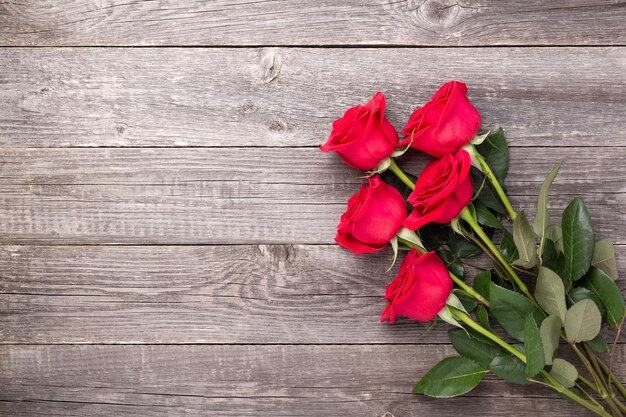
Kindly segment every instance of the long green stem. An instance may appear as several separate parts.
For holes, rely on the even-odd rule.
[[[398,166],[393,158],[390,158],[391,162],[389,168],[401,181],[411,189],[413,190],[415,189],[415,185],[405,174]]]
[[[524,354],[494,334],[477,323],[467,314],[459,310],[452,309],[454,317],[464,323],[469,327],[483,335],[496,343],[507,351],[515,356],[525,363],[527,360]],[[586,408],[603,417],[612,417],[605,409],[582,398],[578,395],[564,386],[546,371],[541,371],[542,376],[549,382],[548,386]]]
[[[534,302],[534,298],[526,286],[522,281],[491,240],[485,233],[482,228],[477,222],[467,207],[465,207],[461,212],[459,216],[464,221],[469,224],[472,229],[479,237],[499,262],[499,263],[505,270],[510,277],[516,284],[519,288],[521,292],[525,294],[530,300]]]
[[[481,167],[482,171],[488,179],[492,185],[504,205],[511,220],[515,220],[517,215],[500,184],[498,180],[495,176],[491,169],[483,157],[476,151],[475,154]]]
[[[600,366],[603,370],[606,375],[612,380],[620,392],[622,396],[626,399],[626,388],[619,380],[616,376],[603,361],[598,358],[598,362]]]

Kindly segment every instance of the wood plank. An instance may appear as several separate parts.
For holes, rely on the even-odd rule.
[[[426,45],[449,46],[474,45],[596,45],[600,44],[613,45],[626,43],[626,31],[623,24],[626,14],[622,3],[608,0],[557,0],[547,3],[540,1],[517,2],[512,0],[462,1],[443,0],[396,2],[385,0],[347,0],[342,2],[293,0],[287,2],[265,1],[246,2],[237,0],[157,2],[119,0],[93,1],[64,0],[50,3],[32,1],[22,2],[6,1],[0,4],[0,45],[266,45],[270,44],[325,45]]]
[[[466,397],[449,400],[436,400],[409,394],[415,381],[440,359],[454,353],[449,347],[425,345],[421,346],[333,346],[4,346],[0,349],[1,383],[4,388],[0,394],[0,409],[13,416],[48,415],[96,416],[115,415],[124,416],[207,415],[248,416],[380,416],[388,411],[398,416],[457,416],[461,407],[466,415],[502,416],[514,409],[516,417],[544,415],[559,416],[587,416],[583,409],[540,386],[519,386],[488,377]],[[620,345],[614,362],[619,376],[625,375],[624,359],[626,347]]]
[[[2,169],[0,176],[0,244],[43,243],[95,244],[106,243],[163,244],[333,243],[336,225],[348,199],[357,189],[359,172],[350,172],[336,155],[325,155],[315,148],[262,148],[142,149],[61,148],[27,149],[4,148],[0,152]],[[599,236],[612,236],[616,243],[626,243],[626,219],[623,208],[626,204],[625,181],[622,171],[626,157],[626,148],[516,148],[512,150],[509,189],[514,205],[534,213],[536,197],[543,178],[560,159],[568,160],[553,187],[551,202],[554,209],[561,209],[576,195],[584,195]],[[415,153],[404,165],[419,167],[426,159]]]
[[[167,48],[130,49],[126,48],[0,48],[0,147],[94,146],[318,146],[327,139],[332,122],[349,107],[368,100],[377,89],[385,92],[388,98],[388,117],[400,130],[414,108],[426,102],[441,84],[451,79],[461,79],[469,85],[471,98],[483,115],[483,126],[488,129],[500,124],[506,128],[514,146],[626,146],[626,48],[502,48],[386,49],[213,48],[209,49]],[[594,22],[601,23],[598,14],[593,14]],[[100,30],[96,33],[118,33]]]
[[[406,320],[400,320],[392,326],[377,322],[384,307],[384,288],[396,274],[400,262],[387,274],[391,251],[358,257],[335,245],[261,245],[254,246],[7,246],[0,248],[0,343],[323,343],[448,343],[448,326],[440,323],[424,338],[416,339],[427,326]],[[626,272],[626,246],[617,246],[618,270]],[[471,259],[470,264],[486,268],[491,267],[487,260]],[[468,266],[468,282],[478,270]]]

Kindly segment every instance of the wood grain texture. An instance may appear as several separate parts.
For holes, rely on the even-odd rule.
[[[396,275],[399,264],[386,273],[391,257],[390,251],[358,257],[338,246],[324,245],[261,245],[257,246],[133,246],[5,246],[0,251],[0,343],[257,343],[333,343],[350,344],[391,343],[448,343],[448,325],[438,324],[424,339],[417,338],[427,325],[401,319],[392,326],[377,322],[384,307],[384,288]],[[626,271],[626,246],[617,246],[618,268]],[[485,268],[491,267],[487,260],[472,258],[470,264]],[[466,278],[469,282],[478,270],[468,265]]]
[[[63,149],[53,148],[41,149],[5,148],[0,150],[0,242],[5,244],[42,243],[100,244],[104,243],[163,244],[333,243],[336,225],[348,199],[357,189],[361,172],[352,172],[334,155],[325,155],[315,148],[287,148],[117,149],[83,148]],[[613,237],[616,243],[626,243],[625,182],[622,169],[626,158],[626,148],[545,148],[514,148],[511,153],[509,192],[515,205],[534,213],[536,196],[545,175],[563,158],[567,161],[553,186],[551,207],[560,210],[576,195],[584,196],[599,236]],[[417,174],[426,159],[414,153],[404,164]]]
[[[4,346],[0,351],[0,383],[5,387],[0,393],[0,411],[7,411],[12,416],[62,416],[155,416],[178,415],[203,416],[209,415],[240,416],[380,416],[387,412],[404,417],[431,415],[447,417],[458,416],[460,406],[464,415],[502,417],[514,409],[516,417],[556,416],[590,416],[582,408],[559,397],[543,387],[515,385],[488,377],[465,398],[436,400],[412,395],[410,391],[416,380],[441,358],[455,353],[448,347],[426,345],[420,346],[250,346]],[[624,365],[625,347],[620,345],[616,353],[616,373],[622,377],[626,372]]]
[[[52,2],[7,0],[0,3],[0,45],[268,45],[272,44],[323,45],[425,45],[446,46],[477,45],[589,45],[626,43],[626,9],[621,1],[595,0],[569,0],[516,2],[512,0],[463,1],[443,0],[349,0],[338,2],[327,0],[313,2],[302,0],[249,2],[237,0],[202,1],[198,0],[164,1],[93,0],[87,1],[67,0]]]
[[[514,146],[626,146],[626,48],[508,48],[380,49],[219,48],[209,49],[167,48],[13,48],[0,50],[0,147],[124,146],[318,146],[326,140],[333,120],[340,117],[347,108],[369,99],[375,91],[382,90],[388,97],[387,115],[399,131],[415,107],[423,105],[442,83],[459,78],[470,86],[469,96],[482,113],[485,130],[504,125]]]

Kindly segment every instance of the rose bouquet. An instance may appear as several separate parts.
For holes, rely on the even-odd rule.
[[[612,370],[613,353],[625,314],[625,301],[616,284],[617,268],[611,239],[597,239],[582,197],[575,198],[566,206],[559,223],[551,223],[547,210],[549,189],[559,170],[560,164],[549,173],[539,191],[533,225],[523,211],[514,210],[503,187],[509,160],[508,146],[502,129],[480,135],[481,115],[468,99],[466,85],[452,80],[441,87],[428,103],[414,111],[402,132],[403,140],[385,116],[385,96],[377,92],[368,104],[355,106],[333,123],[331,135],[320,150],[336,152],[351,168],[366,171],[367,182],[350,200],[337,228],[336,242],[357,255],[379,251],[390,245],[393,253],[392,266],[400,251],[407,251],[395,279],[387,286],[385,298],[388,303],[380,318],[391,323],[399,316],[422,322],[443,320],[452,326],[448,336],[459,356],[445,358],[422,377],[412,392],[440,398],[460,396],[475,388],[488,372],[515,384],[541,384],[601,416],[625,416],[626,389]],[[412,148],[434,157],[417,177],[403,171],[395,161]],[[464,268],[464,259],[485,253],[493,265],[470,279]],[[603,325],[615,331],[612,347],[607,341],[608,331],[602,331]]]

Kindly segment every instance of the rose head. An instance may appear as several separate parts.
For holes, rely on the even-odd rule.
[[[415,230],[431,222],[443,224],[455,218],[471,200],[473,192],[473,183],[470,174],[471,158],[468,152],[460,149],[455,155],[449,154],[441,159],[431,161],[425,168],[417,180],[415,189],[408,198],[408,202],[414,206],[413,210],[404,222],[404,226],[410,229]]]
[[[360,189],[348,202],[348,208],[342,216],[337,229],[336,241],[343,247],[350,250],[358,255],[382,250],[402,227],[402,223],[407,216],[407,209],[404,199],[398,190],[382,181],[378,175],[368,178],[369,187],[362,185]]]
[[[404,260],[397,276],[391,284],[387,286],[385,298],[389,303],[381,315],[381,321],[388,321],[393,324],[397,315],[423,322],[431,321],[442,310],[452,289],[452,281],[445,265],[435,252],[428,252],[422,255],[413,247]]]
[[[450,81],[441,87],[428,103],[414,111],[402,133],[409,136],[413,135],[412,147],[435,157],[440,158],[447,154],[454,153],[464,145],[470,142],[479,130],[481,122],[481,117],[478,111],[469,101],[466,95],[467,89],[466,84],[456,81]]]
[[[374,169],[381,161],[389,157],[394,150],[409,141],[404,141],[400,144],[396,130],[384,116],[386,105],[385,96],[378,91],[366,105],[358,105],[346,111],[343,117],[333,122],[333,127],[329,139],[320,149],[324,152],[335,151],[351,167],[364,170]]]

